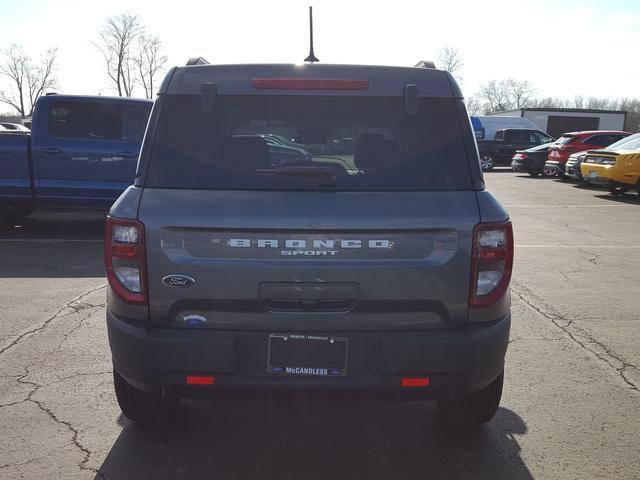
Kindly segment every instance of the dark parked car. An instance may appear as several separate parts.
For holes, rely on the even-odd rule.
[[[497,165],[510,165],[514,154],[519,150],[525,150],[529,148],[554,141],[553,137],[539,130],[523,129],[503,129],[496,132],[494,140],[477,140],[478,149],[480,154],[481,164],[483,171],[491,171]]]
[[[518,150],[513,156],[511,165],[513,170],[522,173],[527,173],[532,176],[537,176],[541,174],[548,176],[555,176],[555,171],[551,169],[545,168],[545,164],[548,154],[548,148],[553,143],[546,143],[524,150]]]
[[[125,416],[144,425],[165,421],[183,397],[285,394],[358,398],[386,397],[396,401],[436,399],[445,420],[470,426],[490,421],[499,406],[511,318],[509,285],[513,260],[513,234],[508,214],[485,188],[475,143],[460,89],[451,74],[437,69],[317,64],[299,65],[199,65],[172,69],[162,84],[146,132],[135,182],[112,207],[105,229],[105,261],[109,285],[106,318],[112,356],[116,397]],[[246,133],[258,124],[262,134],[284,132],[312,154],[312,165],[272,165],[266,139]],[[309,144],[329,148],[335,138],[355,138],[342,163],[307,148]]]

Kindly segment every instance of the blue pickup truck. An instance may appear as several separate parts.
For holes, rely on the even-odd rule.
[[[108,207],[134,180],[138,154],[153,102],[148,100],[114,97],[55,95],[42,96],[38,101],[34,113],[31,133],[0,133],[0,216],[8,220],[15,220],[28,216],[39,205],[61,205],[77,207]]]

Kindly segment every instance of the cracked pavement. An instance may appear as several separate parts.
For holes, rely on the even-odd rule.
[[[513,319],[502,405],[492,423],[474,434],[444,428],[437,422],[433,403],[398,404],[374,402],[364,404],[243,400],[210,402],[190,401],[173,426],[152,432],[141,431],[121,416],[113,394],[111,365],[104,322],[105,286],[100,243],[103,212],[75,214],[68,211],[39,211],[22,226],[0,226],[0,479],[93,478],[123,479],[228,478],[360,478],[543,479],[640,478],[640,431],[637,427],[640,408],[640,296],[636,293],[640,277],[640,202],[633,194],[613,199],[603,192],[507,172],[488,173],[487,185],[512,214],[517,248],[512,285]]]

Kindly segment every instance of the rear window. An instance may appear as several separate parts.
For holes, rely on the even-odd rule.
[[[57,102],[52,105],[48,121],[48,132],[54,136],[64,138],[93,139],[104,139],[110,137],[107,127],[105,105],[100,103],[78,102]]]
[[[577,138],[578,137],[572,136],[562,136],[556,140],[555,144],[560,145],[565,145],[571,142]]]
[[[293,96],[217,96],[213,114],[203,114],[200,97],[175,95],[162,98],[162,107],[151,150],[145,186],[168,188],[278,190],[316,190],[322,186],[340,190],[472,190],[471,175],[456,103],[462,101],[449,98],[420,98],[417,115],[405,115],[403,97]]]
[[[121,139],[126,140],[139,142],[142,140],[146,127],[151,108],[151,105],[121,105]]]

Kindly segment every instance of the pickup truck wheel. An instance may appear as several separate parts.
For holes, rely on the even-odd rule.
[[[124,416],[130,420],[147,427],[160,426],[169,422],[173,419],[178,409],[180,399],[167,399],[147,393],[131,385],[122,377],[118,373],[114,371],[114,384],[117,401]]]
[[[504,370],[490,385],[479,391],[462,398],[456,398],[438,399],[438,403],[442,417],[448,424],[466,427],[475,427],[488,422],[493,418],[499,406],[503,387]]]
[[[0,217],[7,221],[14,221],[21,220],[32,214],[36,207],[34,204],[2,204],[0,207]]]
[[[558,173],[557,172],[554,168],[545,166],[542,171],[543,176],[548,177],[552,177],[556,175]]]
[[[494,157],[490,154],[486,153],[482,153],[481,156],[481,166],[483,171],[489,171],[493,170],[495,162]]]

